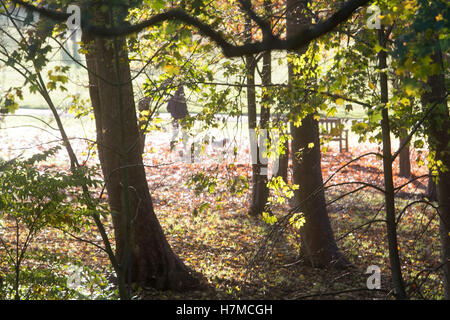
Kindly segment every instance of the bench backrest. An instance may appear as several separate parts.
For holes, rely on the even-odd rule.
[[[337,136],[341,136],[342,134],[343,128],[343,124],[341,119],[339,118],[321,118],[319,121],[319,125],[325,125],[326,135]]]

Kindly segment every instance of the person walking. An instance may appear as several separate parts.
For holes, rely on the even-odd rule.
[[[181,84],[177,89],[175,93],[170,99],[167,106],[167,111],[171,114],[172,120],[172,135],[170,145],[172,150],[176,142],[175,140],[179,133],[180,126],[179,121],[183,119],[189,115],[183,86]],[[186,143],[185,139],[187,139],[187,136],[183,129],[183,143]]]

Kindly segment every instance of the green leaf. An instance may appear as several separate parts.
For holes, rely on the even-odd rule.
[[[415,140],[414,143],[414,148],[419,149],[423,148],[424,146],[424,141],[422,140]]]
[[[150,3],[152,8],[156,10],[161,10],[165,8],[166,6],[166,1],[164,0],[152,0]]]
[[[383,50],[384,51],[386,52],[387,50],[388,49],[384,48],[378,44],[375,44],[374,49],[376,52],[377,53],[378,53]]]

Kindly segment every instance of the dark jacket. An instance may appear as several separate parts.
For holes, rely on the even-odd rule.
[[[174,119],[179,120],[177,119],[182,119],[189,115],[185,98],[183,86],[179,86],[177,90],[174,95],[170,98],[169,102],[168,100],[167,110],[171,115]]]

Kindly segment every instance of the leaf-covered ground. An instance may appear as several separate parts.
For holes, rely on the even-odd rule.
[[[147,139],[145,161],[148,180],[158,218],[173,249],[190,268],[203,274],[209,285],[209,290],[184,293],[154,291],[147,288],[138,294],[145,299],[371,299],[392,298],[384,222],[367,223],[372,220],[383,219],[383,198],[380,192],[369,187],[353,193],[361,184],[341,184],[345,182],[364,182],[383,186],[382,161],[374,156],[364,157],[341,170],[326,185],[337,185],[326,189],[329,213],[338,244],[353,266],[343,270],[325,270],[312,267],[299,257],[300,239],[297,231],[292,227],[277,233],[277,225],[269,225],[261,219],[247,216],[249,190],[242,189],[242,180],[233,185],[235,192],[231,195],[228,181],[238,176],[249,177],[248,148],[241,140],[239,152],[240,160],[231,166],[226,162],[219,163],[214,160],[222,150],[216,148],[199,163],[190,164],[180,161],[180,146],[171,152],[169,146],[170,132],[151,134]],[[411,296],[417,298],[439,298],[441,275],[434,269],[439,263],[439,244],[436,213],[429,207],[419,202],[404,211],[399,226],[399,244],[404,275]],[[35,263],[49,270],[56,264],[49,258],[87,265],[91,273],[104,274],[109,264],[106,256],[98,248],[51,228],[40,234],[32,246],[32,253],[45,257]],[[9,158],[23,153],[21,147],[38,146],[34,149],[27,149],[31,154],[48,147],[40,144],[52,138],[41,134],[21,134],[17,130],[13,133],[1,130],[2,157]],[[324,181],[343,165],[352,159],[367,152],[378,151],[375,145],[357,145],[353,144],[348,152],[341,154],[333,143],[323,155],[322,162]],[[426,179],[418,179],[398,191],[397,208],[399,213],[408,202],[421,200],[425,191]],[[382,290],[368,291],[366,285],[366,268],[371,265],[379,265],[382,272]],[[192,176],[200,173],[213,178],[213,187],[197,194],[188,182]],[[96,163],[94,152],[87,151],[87,143],[82,140],[73,140],[80,159],[89,159],[88,164]],[[101,245],[100,237],[94,227],[85,228],[76,236]],[[59,166],[67,171],[67,160],[63,151],[47,166]],[[279,205],[273,208],[273,214],[280,219],[289,211],[288,205]],[[414,176],[418,177],[428,172],[424,166],[419,167],[412,160]],[[396,187],[405,184],[408,180],[397,176],[398,170],[396,161],[394,168]],[[2,237],[12,237],[12,227],[5,223],[2,228]],[[65,268],[53,270],[63,277],[70,272]],[[102,287],[107,287],[106,278],[100,280]],[[411,158],[415,160],[418,155],[414,150]],[[3,262],[2,270],[7,273],[7,267]],[[89,289],[83,293],[89,297]],[[340,199],[346,192],[351,194]]]

